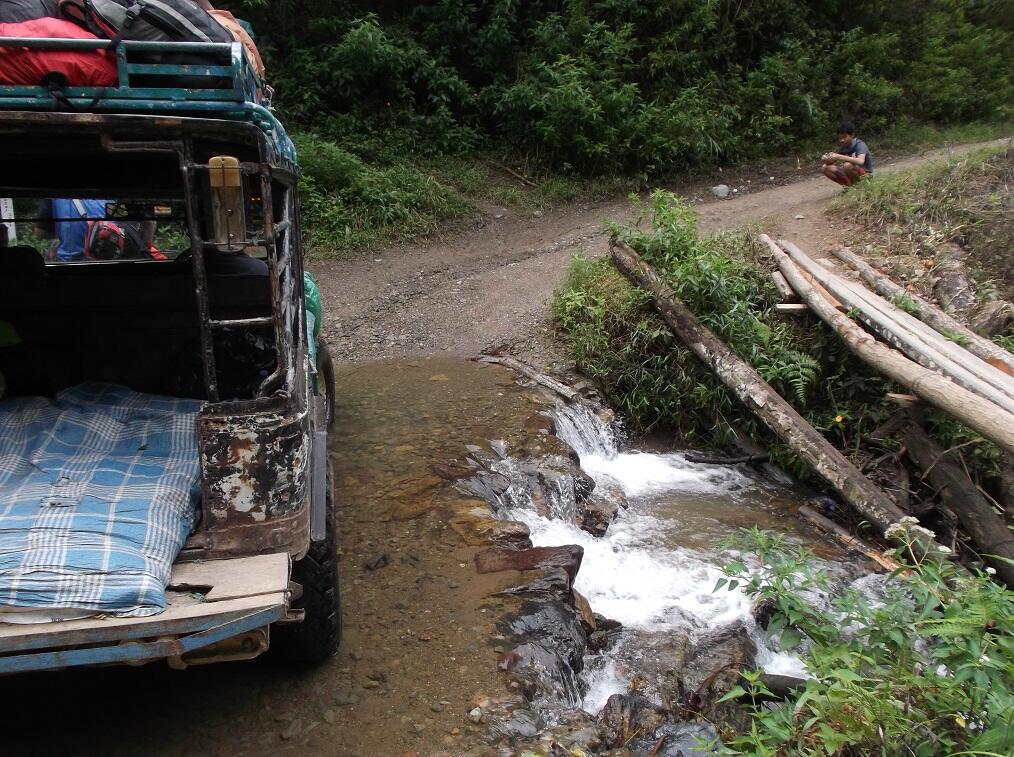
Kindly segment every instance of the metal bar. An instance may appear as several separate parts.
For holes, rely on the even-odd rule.
[[[238,618],[182,638],[165,639],[144,643],[137,642],[119,643],[114,645],[73,649],[0,657],[0,674],[6,674],[89,665],[132,663],[181,655],[218,642],[268,625],[285,616],[285,606],[273,606]]]
[[[128,74],[150,74],[166,76],[177,76],[186,75],[191,76],[228,77],[232,80],[236,73],[232,65],[184,64],[177,64],[170,67],[164,64],[153,64],[131,63],[127,62],[126,69]]]
[[[220,329],[242,328],[246,327],[272,324],[274,321],[273,317],[255,317],[257,318],[213,320],[209,323],[213,328]]]
[[[201,52],[218,53],[224,56],[231,55],[234,47],[240,47],[238,42],[181,42],[122,40],[119,47],[126,52],[134,50],[149,52]],[[108,49],[113,44],[112,40],[17,37],[1,37],[0,46],[21,47],[40,49],[87,50]]]
[[[196,287],[196,295],[206,394],[209,402],[219,402],[213,334],[209,324],[210,316],[206,267],[204,257],[204,241],[201,235],[199,222],[200,210],[197,196],[193,186],[196,178],[192,152],[192,143],[189,137],[184,142],[181,164],[187,213],[187,224],[191,243],[192,263]]]
[[[263,168],[260,176],[261,186],[261,199],[263,211],[263,226],[270,280],[270,287],[275,329],[275,343],[276,365],[275,371],[263,380],[258,389],[258,396],[266,396],[280,379],[283,371],[284,331],[282,324],[284,317],[284,304],[282,300],[279,281],[280,271],[278,264],[276,243],[273,231],[273,199],[270,172]]]

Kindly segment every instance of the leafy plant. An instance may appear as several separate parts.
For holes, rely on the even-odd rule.
[[[724,755],[861,755],[1006,755],[1014,748],[1014,593],[981,574],[970,575],[946,560],[929,558],[889,575],[874,597],[850,587],[820,606],[813,598],[828,591],[828,579],[813,567],[817,562],[808,550],[793,546],[782,537],[756,530],[739,532],[733,542],[737,548],[756,554],[757,563],[729,562],[716,589],[741,586],[749,596],[770,601],[775,609],[767,630],[784,648],[799,652],[809,675],[805,688],[777,707],[753,704],[748,727],[725,740]],[[765,693],[755,674],[727,695],[727,699]]]

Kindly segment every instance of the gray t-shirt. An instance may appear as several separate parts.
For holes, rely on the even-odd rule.
[[[866,144],[860,139],[854,137],[851,147],[842,149],[839,145],[839,153],[851,157],[863,157],[864,159],[862,166],[868,174],[873,172],[873,158]]]

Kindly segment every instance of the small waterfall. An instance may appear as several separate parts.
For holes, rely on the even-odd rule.
[[[609,459],[615,458],[618,453],[617,441],[611,429],[588,404],[580,402],[558,406],[553,413],[557,435],[571,446],[583,460],[587,456]]]

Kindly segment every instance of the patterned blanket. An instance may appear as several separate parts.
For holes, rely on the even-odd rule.
[[[117,385],[83,384],[59,393],[54,401],[46,398],[12,398],[0,402],[0,610],[40,608],[66,613],[142,616],[158,614],[165,608],[165,589],[173,562],[194,525],[199,477],[199,455],[196,440],[196,417],[200,402],[137,393]]]

